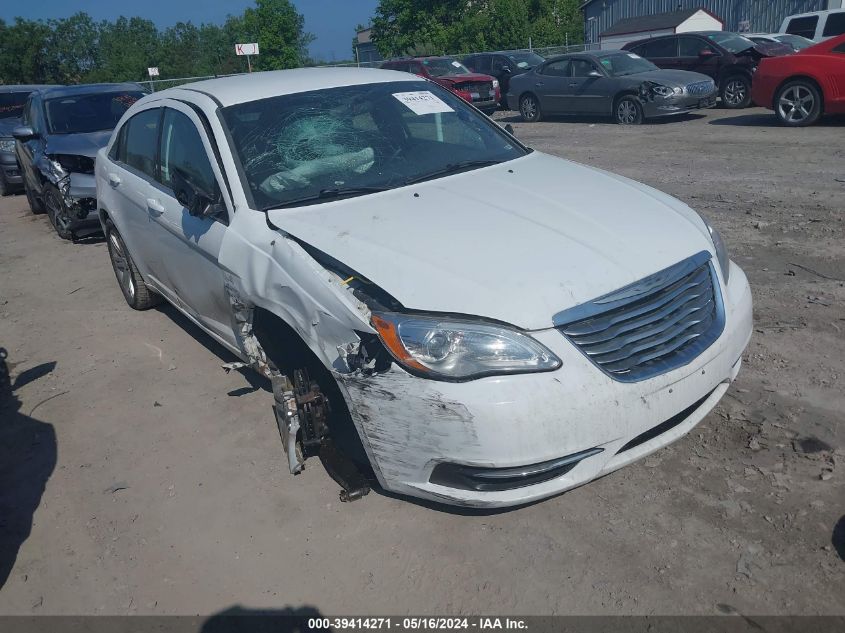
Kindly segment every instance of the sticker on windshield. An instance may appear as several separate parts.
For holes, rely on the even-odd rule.
[[[452,66],[453,66],[457,68],[461,68],[461,64],[457,61],[453,61],[451,62]]]
[[[411,92],[393,93],[394,97],[418,115],[451,112],[455,112],[452,108],[435,95],[429,91],[415,91]]]
[[[641,59],[639,58],[641,57],[636,54],[632,53],[628,53],[628,57],[629,57],[633,59]]]

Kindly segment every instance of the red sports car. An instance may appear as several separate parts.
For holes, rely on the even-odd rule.
[[[501,97],[500,88],[498,80],[491,76],[472,72],[461,63],[450,57],[419,57],[391,60],[383,63],[380,68],[413,73],[431,80],[445,87],[489,115],[497,109]]]
[[[762,59],[753,79],[752,96],[754,103],[773,110],[782,124],[794,127],[812,125],[824,114],[845,113],[845,34],[804,49],[792,55]]]

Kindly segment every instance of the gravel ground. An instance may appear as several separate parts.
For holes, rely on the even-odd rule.
[[[0,346],[7,348],[14,389],[0,413],[0,614],[212,614],[236,605],[252,608],[314,608],[325,614],[479,613],[520,614],[845,614],[845,388],[845,258],[842,245],[845,190],[845,120],[828,120],[813,129],[781,130],[763,109],[720,111],[628,129],[596,120],[557,120],[530,125],[502,112],[496,118],[513,123],[520,138],[535,148],[641,180],[680,198],[712,219],[750,279],[755,299],[755,332],[738,380],[718,407],[687,437],[629,468],[551,500],[500,513],[470,513],[423,505],[375,493],[353,505],[338,502],[338,488],[315,461],[295,481],[288,473],[263,382],[219,369],[231,356],[168,306],[141,314],[127,308],[113,276],[103,241],[70,244],[57,238],[44,216],[32,216],[22,195],[0,199]]]

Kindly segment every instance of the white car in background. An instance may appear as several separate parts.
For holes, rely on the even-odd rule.
[[[300,472],[307,456],[319,453],[349,500],[367,493],[371,476],[386,490],[446,503],[475,506],[510,506],[557,494],[626,465],[685,435],[714,407],[736,377],[752,328],[751,294],[744,272],[729,259],[717,231],[684,203],[637,182],[528,149],[477,110],[436,84],[393,70],[305,69],[253,74],[200,82],[147,95],[130,108],[96,161],[97,198],[115,273],[129,306],[144,310],[164,297],[221,344],[272,380],[277,418],[291,472]]]
[[[786,33],[775,33],[771,34],[759,33],[743,33],[742,36],[756,43],[776,43],[785,44],[791,47],[796,52],[815,44],[816,42],[803,36]]]
[[[845,34],[845,8],[802,13],[787,16],[781,25],[780,32],[785,33],[799,35],[817,42],[840,35]]]

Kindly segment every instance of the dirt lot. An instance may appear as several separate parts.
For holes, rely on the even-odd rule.
[[[102,241],[73,244],[58,239],[44,216],[32,216],[22,195],[0,200],[0,346],[7,348],[15,393],[0,413],[0,614],[211,614],[236,605],[254,608],[313,607],[325,614],[448,613],[845,614],[845,334],[845,203],[845,120],[833,120],[811,129],[784,130],[763,110],[713,112],[631,129],[593,120],[558,120],[528,126],[502,113],[529,146],[640,180],[673,194],[709,216],[724,234],[734,259],[746,270],[754,289],[756,329],[738,380],[715,411],[689,436],[636,465],[549,501],[502,513],[453,512],[375,493],[353,505],[338,502],[338,487],[315,461],[295,480],[288,473],[264,384],[221,367],[231,357],[170,307],[134,313],[123,302]]]

